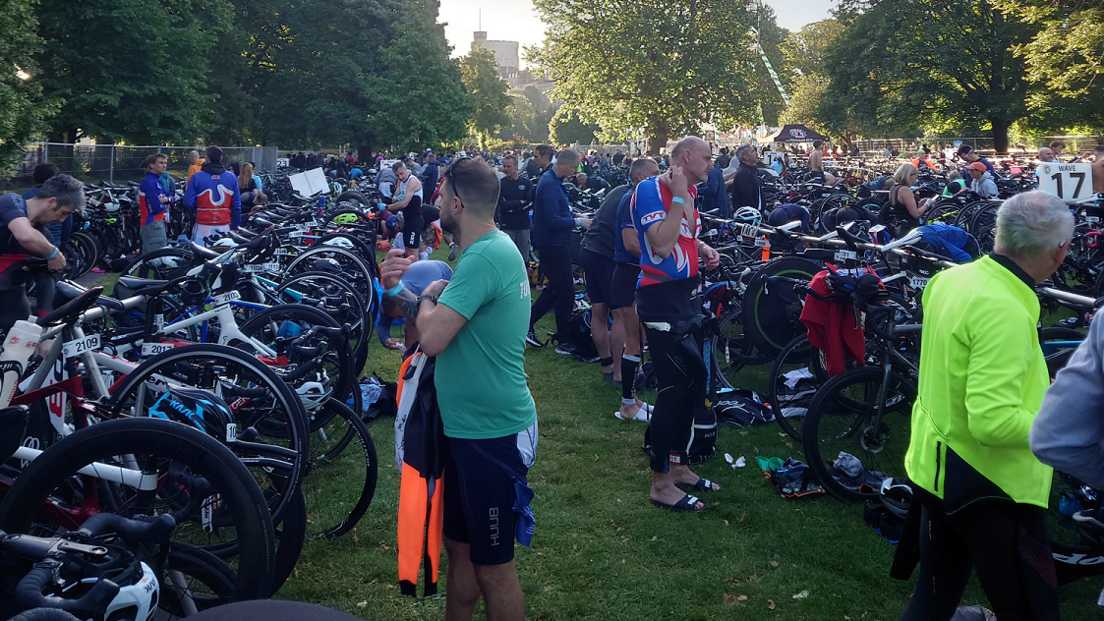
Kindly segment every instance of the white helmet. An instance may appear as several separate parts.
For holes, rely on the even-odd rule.
[[[136,621],[149,621],[157,610],[159,595],[159,583],[151,568],[145,562],[140,562],[142,573],[141,579],[131,586],[121,586],[118,593],[108,606],[103,616],[104,619],[132,619]],[[121,612],[122,616],[113,616]]]
[[[296,387],[296,391],[303,405],[305,411],[309,416],[317,413],[329,398],[333,391],[321,382],[317,381],[307,381]]]
[[[743,224],[760,224],[762,220],[762,216],[759,210],[752,207],[747,206],[738,208],[733,215],[733,220]]]
[[[353,250],[354,246],[352,242],[348,239],[343,237],[336,237],[326,241],[322,245],[340,247],[349,250]]]

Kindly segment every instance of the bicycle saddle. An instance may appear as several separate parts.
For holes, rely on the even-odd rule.
[[[75,299],[86,293],[88,289],[72,281],[66,280],[62,280],[57,283],[57,293],[64,297],[67,301]],[[102,295],[96,301],[96,305],[105,307],[108,311],[120,311],[124,309],[124,305],[120,301],[108,296]]]
[[[130,276],[121,276],[118,280],[116,286],[117,288],[121,287],[129,293],[128,297],[140,295],[151,296],[159,295],[172,281],[166,280],[148,279]]]

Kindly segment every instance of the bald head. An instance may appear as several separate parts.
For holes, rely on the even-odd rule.
[[[677,142],[671,152],[670,163],[672,167],[676,166],[680,167],[690,184],[702,183],[708,179],[709,172],[713,167],[711,150],[707,142],[696,136],[687,136]]]
[[[1054,152],[1050,147],[1041,147],[1038,152],[1038,157],[1039,161],[1044,162],[1053,162],[1055,157]]]

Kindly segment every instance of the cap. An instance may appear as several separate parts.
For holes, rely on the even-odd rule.
[[[970,170],[976,170],[984,172],[988,170],[984,163],[977,161],[979,162],[974,162],[966,166],[965,165],[965,169]]]

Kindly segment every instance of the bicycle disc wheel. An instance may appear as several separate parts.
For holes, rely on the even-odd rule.
[[[177,582],[183,599],[202,607],[226,602],[267,597],[271,590],[271,578],[274,566],[274,537],[272,523],[262,493],[241,461],[217,441],[203,433],[179,423],[152,419],[121,419],[100,423],[73,433],[47,449],[22,472],[0,505],[0,523],[6,532],[48,535],[76,528],[94,512],[110,512],[130,518],[171,514],[178,523],[172,533],[170,550],[178,544],[196,547],[235,541],[235,555],[220,560],[230,569],[216,582],[209,570],[198,570],[170,554],[166,564],[155,563],[162,585],[174,584],[169,572],[179,572],[186,580]],[[149,559],[158,559],[156,552],[149,549]],[[164,609],[171,614],[180,614],[181,610]],[[88,475],[89,466],[97,475]],[[163,606],[173,599],[164,598]]]
[[[113,414],[140,417],[149,416],[150,407],[170,388],[188,388],[204,390],[220,397],[230,406],[237,429],[238,440],[228,444],[247,466],[264,492],[274,522],[278,523],[305,475],[309,450],[309,430],[300,399],[273,371],[258,360],[234,348],[211,344],[197,344],[173,349],[154,356],[135,369],[112,391],[108,407]]]
[[[310,470],[303,484],[310,521],[306,533],[313,538],[332,538],[344,534],[353,528],[365,514],[373,499],[378,477],[378,465],[375,447],[366,425],[350,408],[336,399],[330,398],[325,405],[328,422],[312,433]]]
[[[849,501],[877,498],[880,481],[886,477],[905,478],[904,457],[910,438],[911,406],[916,394],[915,387],[894,372],[890,374],[882,417],[878,418],[878,404],[884,371],[879,367],[859,367],[841,373],[824,384],[812,400],[801,431],[806,462],[824,488],[839,499]],[[863,472],[857,476],[843,476],[832,464],[845,453],[861,461]]]

